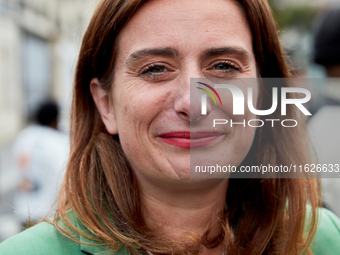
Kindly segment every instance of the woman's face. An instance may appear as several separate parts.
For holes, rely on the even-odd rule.
[[[118,48],[111,99],[112,103],[111,121],[104,123],[111,134],[119,134],[122,147],[131,165],[139,180],[158,182],[161,186],[167,183],[195,182],[189,179],[190,171],[190,142],[196,146],[203,154],[213,146],[224,153],[225,161],[233,165],[239,165],[246,155],[252,143],[255,130],[239,125],[232,127],[224,124],[214,128],[209,123],[215,118],[231,119],[232,104],[224,100],[225,104],[215,111],[209,111],[206,116],[201,116],[201,108],[192,106],[189,101],[196,95],[190,95],[190,78],[241,78],[256,77],[255,58],[252,47],[252,37],[247,21],[239,7],[233,1],[217,0],[212,2],[204,0],[178,0],[172,1],[159,0],[147,2],[136,12],[118,36]],[[246,110],[244,118],[248,119],[253,116]],[[200,134],[190,141],[190,133]],[[195,98],[200,100],[202,92],[200,90]],[[258,87],[254,87],[255,95]],[[217,112],[215,116],[211,112]]]

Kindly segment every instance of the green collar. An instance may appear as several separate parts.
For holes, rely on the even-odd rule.
[[[88,254],[97,255],[131,255],[131,254],[121,243],[118,252],[110,252],[110,247],[106,244],[102,242],[99,242],[93,241],[73,231],[70,231],[75,234],[77,240],[79,240],[80,244],[80,250]],[[88,228],[83,225],[79,219],[79,217],[72,209],[67,212],[67,216],[71,223],[79,230],[86,235],[90,237],[97,238]],[[69,229],[64,222],[59,224],[65,229]]]

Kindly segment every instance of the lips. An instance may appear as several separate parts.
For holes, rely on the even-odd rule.
[[[196,132],[181,131],[177,132],[172,132],[160,134],[158,137],[159,140],[168,144],[173,145],[177,147],[188,149],[193,148],[200,148],[205,147],[211,144],[218,139],[223,135],[223,134],[224,133],[212,131],[214,132]]]

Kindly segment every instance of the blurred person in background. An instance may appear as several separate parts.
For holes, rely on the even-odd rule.
[[[314,36],[314,56],[313,58],[314,62],[324,67],[328,77],[336,78],[340,78],[340,6],[336,7],[338,8],[328,10],[323,13],[317,20],[316,29]],[[333,98],[334,95],[329,94],[329,101],[327,101],[327,104],[332,104],[334,99],[336,105],[340,105],[340,98]]]
[[[46,101],[39,106],[34,117],[35,123],[27,127],[20,132],[14,143],[13,148],[14,161],[18,172],[18,186],[14,198],[14,207],[21,223],[26,227],[44,217],[52,206],[56,198],[59,186],[59,182],[63,176],[63,170],[66,166],[69,150],[68,148],[69,144],[68,139],[66,134],[58,130],[57,126],[59,113],[59,107],[54,101]]]
[[[319,163],[324,164],[340,164],[340,138],[339,134],[340,126],[340,40],[340,6],[337,8],[328,9],[317,18],[315,27],[313,51],[313,58],[314,62],[324,67],[325,71],[327,77],[333,79],[327,79],[324,89],[323,101],[321,106],[313,116],[309,122],[309,127],[312,140],[315,150],[317,154]],[[330,209],[340,216],[340,180],[336,178],[322,178],[322,185],[324,202],[324,206]]]

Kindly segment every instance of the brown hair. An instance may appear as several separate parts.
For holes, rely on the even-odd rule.
[[[137,249],[162,254],[183,254],[187,251],[180,244],[176,245],[157,241],[145,225],[140,210],[138,188],[137,183],[117,137],[109,135],[105,128],[91,95],[89,87],[92,78],[97,77],[105,90],[110,90],[113,81],[116,44],[116,38],[133,13],[143,4],[144,0],[102,0],[96,10],[84,36],[76,69],[71,116],[71,151],[64,183],[58,198],[58,209],[55,215],[61,217],[71,229],[83,235],[67,218],[66,211],[72,208],[77,214],[80,221],[99,238],[87,237],[105,243],[114,250],[118,249],[120,241],[132,254]],[[220,237],[219,243],[223,243],[228,254],[299,254],[304,251],[308,252],[308,247],[316,231],[316,209],[319,203],[319,191],[315,179],[295,178],[277,178],[273,179],[230,179],[227,194],[228,209],[223,220],[224,232]],[[278,36],[274,20],[266,0],[236,0],[248,19],[253,39],[253,47],[260,76],[288,78],[290,74]],[[309,155],[303,145],[305,138],[305,132],[302,122],[292,131],[288,132],[281,128],[270,128],[263,127],[257,132],[251,152],[243,163],[282,164],[303,164],[309,161]],[[308,200],[311,205],[310,230],[306,237],[303,233],[306,216],[306,207]],[[270,108],[270,87],[264,85],[263,109]],[[54,223],[60,232],[69,237],[68,232],[60,227],[56,216]],[[288,111],[287,118],[299,119],[293,111]],[[208,246],[202,237],[199,243]]]

